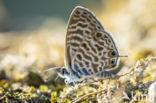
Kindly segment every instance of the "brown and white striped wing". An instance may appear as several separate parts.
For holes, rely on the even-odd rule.
[[[67,30],[66,39],[65,56],[65,63],[67,68],[69,69],[73,68],[71,66],[71,61],[73,60],[74,56],[76,53],[79,47],[81,42],[85,40],[86,38],[91,37],[92,37],[93,32],[94,32],[98,30],[102,30],[103,31],[104,29],[102,25],[99,21],[94,15],[92,12],[85,8],[78,6],[73,10],[73,12],[71,14],[68,25]]]
[[[104,31],[95,31],[90,38],[85,38],[81,43],[77,51],[74,56],[74,59],[72,61],[72,68],[73,68],[80,74],[85,76],[86,75],[93,75],[97,73],[105,70],[106,71],[108,70],[116,67],[118,63],[119,59],[119,54],[113,39],[110,34]]]

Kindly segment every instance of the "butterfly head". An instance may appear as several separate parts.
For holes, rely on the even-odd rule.
[[[70,73],[68,72],[66,68],[62,67],[58,69],[57,72],[58,76],[62,78],[67,78],[65,77],[69,76]]]

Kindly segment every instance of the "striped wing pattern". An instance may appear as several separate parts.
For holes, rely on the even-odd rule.
[[[79,73],[79,75],[94,75],[98,73],[103,71],[107,71],[108,70],[116,67],[118,62],[118,52],[115,45],[114,46],[114,42],[110,35],[107,32],[103,31],[97,31],[91,35],[94,35],[90,38],[87,38],[81,42],[81,43],[77,51],[74,56],[73,60],[72,61],[72,68],[76,70],[75,71]],[[116,52],[116,55],[112,55],[113,52]]]
[[[118,54],[118,51],[112,38],[110,34],[105,31],[102,25],[96,17],[92,12],[85,8],[77,6],[73,11],[70,17],[67,29],[66,39],[65,58],[65,63],[67,68],[72,72],[77,73],[80,75],[93,75],[105,69],[108,69],[116,66],[117,64],[118,59],[117,55],[116,56],[109,55],[114,51],[116,52],[114,53]],[[115,63],[114,62],[111,66],[112,58]]]

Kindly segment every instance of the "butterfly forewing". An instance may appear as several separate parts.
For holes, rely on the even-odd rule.
[[[97,30],[104,30],[103,26],[102,25],[97,19],[92,12],[91,13],[88,9],[78,6],[73,10],[73,12],[71,14],[68,25],[67,30],[66,38],[66,42],[65,59],[65,63],[67,68],[69,69],[73,68],[71,66],[71,62],[75,54],[79,47],[81,42],[88,36],[91,37],[92,33],[93,32]]]
[[[80,75],[89,75],[97,73],[105,69],[109,69],[114,67],[117,65],[118,57],[118,51],[112,38],[109,33],[107,33],[104,29],[102,25],[92,12],[85,8],[77,6],[73,11],[69,20],[68,26],[67,28],[66,41],[65,60],[66,67],[72,72],[76,72]],[[114,54],[116,55],[111,55]]]

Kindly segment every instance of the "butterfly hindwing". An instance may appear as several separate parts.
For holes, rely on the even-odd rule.
[[[104,71],[114,68],[114,70],[117,65],[119,60],[119,54],[113,39],[112,38],[112,37],[108,32],[104,31],[97,31],[93,33],[91,37],[85,38],[80,44],[80,45],[77,50],[72,61],[72,64],[71,64],[74,71],[79,73],[79,75],[87,76],[88,75],[94,75],[99,72]]]

